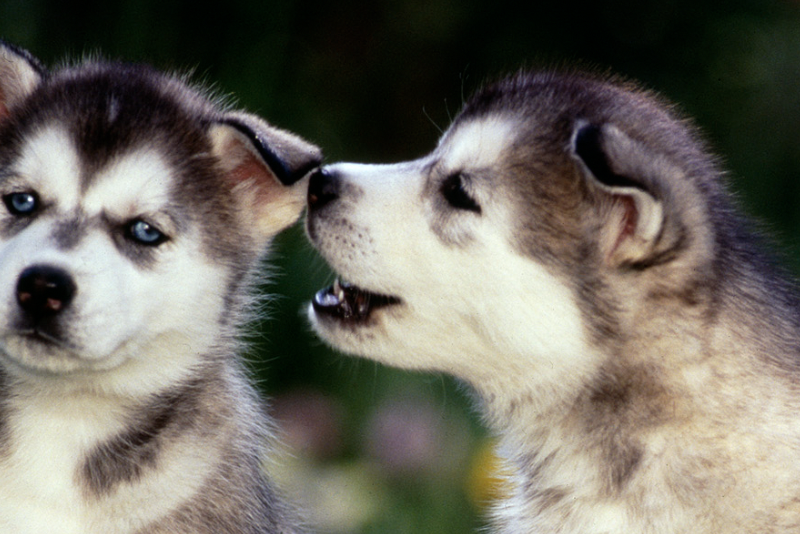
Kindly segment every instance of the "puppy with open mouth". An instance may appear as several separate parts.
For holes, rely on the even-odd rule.
[[[402,368],[441,371],[459,377],[476,391],[485,420],[500,437],[499,451],[511,468],[510,496],[496,507],[495,523],[498,533],[787,533],[800,531],[800,304],[795,286],[764,252],[759,239],[727,190],[720,170],[692,127],[657,97],[624,82],[575,73],[522,73],[483,87],[466,105],[429,156],[395,165],[335,164],[312,175],[308,193],[307,232],[312,242],[342,279],[314,297],[308,314],[316,332],[335,348]]]

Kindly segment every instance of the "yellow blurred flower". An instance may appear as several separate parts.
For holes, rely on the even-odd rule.
[[[494,440],[486,440],[477,450],[472,459],[467,478],[467,492],[471,501],[476,507],[483,508],[497,501],[510,495],[513,483],[510,478],[512,471],[503,459],[496,454],[495,450],[496,444]]]

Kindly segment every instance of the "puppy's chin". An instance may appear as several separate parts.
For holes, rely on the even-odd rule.
[[[77,347],[56,339],[35,333],[9,335],[5,336],[0,343],[0,357],[9,364],[8,369],[12,372],[37,375],[66,375],[89,370],[97,366],[97,361],[82,359]]]

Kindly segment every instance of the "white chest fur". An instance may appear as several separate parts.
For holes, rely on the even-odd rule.
[[[82,475],[83,466],[96,447],[130,429],[124,403],[119,400],[92,396],[46,394],[13,397],[7,405],[8,443],[5,453],[0,450],[0,533],[29,534],[128,534],[139,531],[150,523],[168,515],[198,492],[211,474],[222,453],[215,437],[206,436],[201,447],[198,435],[190,432],[176,437],[160,450],[157,466],[118,486],[106,494],[99,494],[91,489]]]
[[[17,398],[11,402],[8,419],[10,440],[8,453],[0,461],[0,531],[24,534],[55,533],[91,533],[92,510],[85,497],[78,478],[79,466],[88,451],[122,427],[113,408],[94,399],[61,399],[47,395],[23,399]]]

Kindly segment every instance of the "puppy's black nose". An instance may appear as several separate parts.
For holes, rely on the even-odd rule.
[[[339,197],[339,182],[335,174],[323,169],[319,169],[311,175],[309,184],[307,200],[310,209],[320,209]]]
[[[27,268],[21,273],[17,285],[17,301],[20,307],[34,319],[38,319],[57,314],[69,306],[75,294],[77,287],[71,276],[65,271],[56,267],[45,265],[36,265]]]

